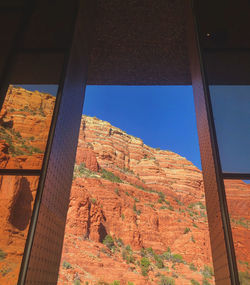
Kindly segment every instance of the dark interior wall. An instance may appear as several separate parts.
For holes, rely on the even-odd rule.
[[[0,6],[0,35],[1,33],[0,42],[0,76],[2,75],[3,69],[6,62],[6,60],[12,47],[12,43],[14,39],[19,26],[21,20],[22,12],[18,9],[9,9],[6,7],[4,8]],[[9,20],[12,19],[11,21]],[[7,24],[7,29],[6,27]]]
[[[184,6],[182,0],[173,0],[169,1],[163,0],[132,0],[124,1],[120,0],[112,1],[105,1],[97,0],[95,31],[96,35],[94,44],[91,55],[91,61],[88,78],[88,84],[135,85],[181,85],[191,84],[186,41],[186,16]]]
[[[245,85],[250,84],[250,38],[249,34],[250,18],[250,2],[247,0],[241,0],[236,5],[235,1],[229,0],[224,0],[218,1],[212,0],[210,1],[195,1],[195,8],[197,16],[199,36],[207,77],[209,84],[224,85]]]
[[[97,1],[95,19],[95,38],[91,55],[91,62],[88,75],[88,84],[99,84],[150,85],[154,84],[165,85],[180,85],[191,84],[186,42],[185,17],[185,12],[182,0],[160,1],[149,0],[123,1]],[[22,52],[31,51],[37,53],[42,50],[52,54],[48,62],[41,58],[30,55],[24,59],[30,61],[30,65],[37,60],[43,61],[44,77],[47,73],[46,81],[56,82],[57,78],[53,78],[54,68],[56,74],[57,58],[53,59],[53,54],[63,53],[68,43],[70,22],[71,8],[67,1],[32,1],[37,6],[31,20],[32,23],[22,39],[20,46]],[[8,10],[13,14],[4,16],[2,20],[5,37],[10,37],[9,31],[12,26],[16,29],[14,23],[19,18],[13,13],[22,13],[20,6],[21,1],[13,1],[20,3],[14,8],[8,4]],[[0,56],[0,63],[6,60],[1,51]],[[8,45],[5,41],[0,48]],[[11,23],[6,26],[11,17]],[[26,79],[23,73],[22,80]],[[34,80],[39,80],[37,75]]]
[[[191,79],[187,47],[187,19],[184,5],[182,0],[174,0],[168,1],[140,0],[130,1],[114,0],[108,1],[96,0],[95,23],[94,39],[88,76],[88,84],[135,85],[191,85]],[[241,0],[238,6],[231,0],[213,1],[197,1],[197,7],[199,18],[199,27],[202,36],[201,41],[208,64],[207,69],[211,70],[209,80],[214,83],[222,82],[228,84],[233,81],[249,83],[250,79],[245,75],[249,73],[249,57],[250,40],[248,35],[250,5],[248,0]],[[46,1],[39,8],[40,1],[29,1],[38,4],[36,11],[31,20],[32,24],[26,32],[22,40],[20,47],[24,52],[28,50],[37,53],[41,50],[51,54],[50,58],[47,62],[41,58],[33,56],[25,59],[34,62],[39,60],[43,62],[44,75],[52,82],[58,80],[52,76],[56,73],[58,56],[63,53],[68,43],[70,36],[69,30],[73,6],[68,5],[68,1]],[[1,35],[0,60],[0,67],[5,61],[14,33],[19,26],[20,16],[22,12],[22,4],[28,1],[1,1],[0,6]],[[234,54],[235,48],[239,51],[238,55]],[[236,68],[240,61],[242,68]],[[216,9],[212,8],[215,2]],[[237,69],[237,73],[231,72]]]

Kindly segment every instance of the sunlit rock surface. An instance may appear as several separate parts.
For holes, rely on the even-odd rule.
[[[190,284],[192,278],[201,284],[206,279],[210,284],[214,283],[210,270],[212,266],[202,175],[200,171],[190,161],[170,151],[157,150],[143,144],[143,140],[131,136],[106,122],[94,118],[83,116],[81,124],[76,163],[66,226],[64,245],[59,275],[58,284],[109,284],[116,280],[123,284],[157,284],[166,278],[172,278],[176,284]],[[0,113],[0,168],[10,168],[37,169],[41,168],[55,100],[54,96],[40,92],[31,92],[19,87],[10,86],[4,106]],[[39,177],[25,177],[5,176],[0,178],[0,284],[16,284],[39,180]],[[249,208],[250,186],[241,181],[226,181],[226,189],[238,264],[240,271],[245,272],[249,269],[249,245]],[[107,235],[112,237],[114,244],[106,243]],[[142,266],[143,256],[148,261],[147,265]]]
[[[116,280],[123,284],[158,284],[164,277],[173,279],[176,284],[191,284],[192,279],[198,281],[201,285],[204,279],[213,284],[214,280],[209,270],[212,266],[202,175],[201,171],[189,161],[173,152],[154,149],[145,145],[141,139],[133,137],[106,122],[91,117],[83,116],[81,124],[73,183],[67,221],[63,252],[58,284],[68,284],[78,280],[83,284],[109,284]],[[247,235],[247,228],[235,223],[233,227],[236,242],[237,253],[240,260],[249,261]],[[240,199],[242,190],[249,198],[250,192],[250,186],[242,182],[230,181],[229,186],[230,197],[229,206]],[[141,262],[144,255],[150,262],[146,276],[143,276]],[[244,211],[235,206],[231,216],[249,218]],[[106,235],[110,235],[114,241],[114,247],[109,248],[103,242]],[[237,245],[239,239],[241,247]],[[239,191],[234,191],[235,186]],[[109,171],[104,173],[102,169]]]

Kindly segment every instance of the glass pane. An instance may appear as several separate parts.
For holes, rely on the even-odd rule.
[[[250,6],[250,1],[239,1],[237,6],[232,0],[226,1],[221,1],[212,0],[208,1],[193,1],[195,2],[202,56],[205,69],[206,79],[209,86],[212,104],[212,109],[214,117],[220,157],[223,173],[250,173],[250,72],[250,38],[247,32],[250,22],[249,12]]]
[[[239,273],[240,283],[243,284],[250,284],[250,180],[246,181],[238,180],[224,180],[227,200],[230,219],[236,256]]]
[[[38,185],[39,177],[25,176],[0,176],[0,284],[6,284],[13,285],[17,284],[18,277],[28,231],[33,208],[35,198]]]
[[[40,169],[42,165],[43,155],[45,150],[55,103],[58,85],[10,85],[7,92],[6,96],[0,115],[0,168],[15,169]]]
[[[210,92],[217,137],[223,173],[250,173],[250,99],[250,86],[210,86]]]
[[[210,244],[199,151],[192,90],[191,86],[128,86],[88,86],[85,96],[84,115],[81,122],[75,168],[65,234],[58,284],[124,284],[128,285],[151,284],[214,284]]]

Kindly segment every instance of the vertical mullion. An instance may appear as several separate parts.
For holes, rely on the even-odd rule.
[[[72,181],[73,170],[79,130],[82,112],[87,75],[88,54],[89,46],[89,30],[91,30],[90,23],[92,19],[91,1],[87,0],[76,0],[77,8],[72,35],[72,41],[68,56],[66,60],[65,72],[63,74],[63,79],[59,86],[57,106],[55,110],[55,115],[52,128],[46,150],[46,156],[42,171],[42,175],[40,181],[40,190],[35,211],[31,232],[32,234],[27,245],[29,247],[23,264],[22,277],[20,275],[19,284],[56,284],[64,236],[64,232],[67,212]]]
[[[223,177],[220,162],[217,142],[208,85],[200,47],[197,23],[195,17],[195,10],[193,6],[194,1],[189,1],[188,7],[189,19],[189,24],[188,28],[189,36],[189,43],[190,63],[197,121],[197,125],[201,155],[205,191],[208,217],[209,228],[216,284],[225,284],[225,282],[229,282],[234,285],[239,284],[238,274],[230,223],[225,193]]]
[[[39,182],[35,200],[31,218],[28,235],[27,236],[24,253],[20,270],[18,282],[18,285],[26,285],[26,276],[28,271],[30,256],[32,253],[32,247],[36,230],[42,198],[48,167],[53,141],[55,131],[61,104],[63,87],[67,71],[73,37],[74,33],[74,29],[77,15],[77,10],[75,16],[73,20],[72,27],[72,37],[71,42],[67,50],[65,50],[64,62],[62,70],[58,87],[56,99],[51,123],[46,146]],[[41,52],[41,50],[38,51]]]

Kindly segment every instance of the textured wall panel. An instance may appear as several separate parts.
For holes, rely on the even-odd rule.
[[[96,36],[92,52],[88,78],[88,84],[135,85],[168,85],[191,84],[191,80],[188,62],[188,53],[185,39],[186,29],[186,21],[183,0],[121,0],[108,0],[110,1],[97,0],[96,17]]]
[[[6,60],[8,57],[15,37],[17,32],[20,25],[21,12],[13,10],[14,11],[8,10],[9,11],[3,10],[2,10],[0,5],[0,35],[1,33],[0,42],[0,76],[2,76],[2,71],[4,67],[4,64],[6,64]],[[8,23],[8,25],[5,24]]]
[[[79,11],[78,18],[75,30],[73,43],[68,64],[64,83],[61,92],[61,101],[55,128],[44,186],[36,227],[30,257],[25,284],[56,284],[64,235],[64,231],[68,206],[76,150],[84,97],[84,93],[87,73],[87,60],[88,56],[87,37],[87,29],[90,29],[87,25],[86,16],[87,8],[82,5]],[[81,4],[86,3],[81,0]]]
[[[220,192],[223,186],[221,186],[222,178],[218,176],[219,171],[216,164],[215,152],[213,147],[215,143],[211,127],[211,121],[210,112],[206,98],[206,87],[204,81],[204,75],[202,71],[195,31],[195,25],[193,20],[191,5],[187,8],[189,13],[189,24],[190,58],[190,62],[194,97],[200,148],[203,174],[204,180],[205,191],[207,211],[213,261],[216,284],[235,284],[234,277],[230,278],[230,270],[229,257],[231,249],[227,246],[223,224],[223,211],[226,210],[222,203]]]

